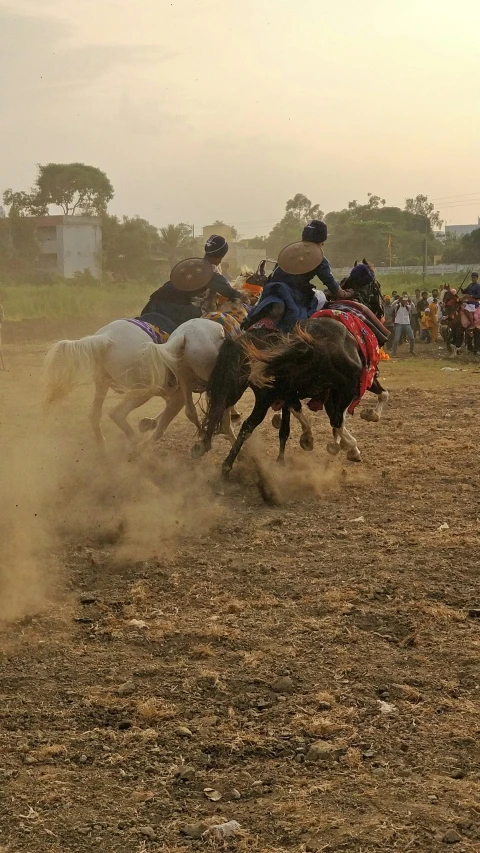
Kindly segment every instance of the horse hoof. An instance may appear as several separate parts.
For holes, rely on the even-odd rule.
[[[302,434],[299,442],[302,449],[306,451],[313,451],[314,447],[314,441],[312,435],[308,435]]]
[[[340,450],[340,445],[335,442],[330,442],[328,443],[327,444],[327,451],[330,455],[334,456],[338,454]]]
[[[191,457],[195,459],[199,459],[203,457],[207,451],[203,443],[201,442],[196,442],[192,447],[190,451]]]
[[[281,415],[279,414],[275,414],[272,418],[271,422],[274,429],[279,430],[281,425]]]
[[[378,422],[380,419],[378,415],[374,409],[366,409],[361,412],[361,418],[368,422]]]
[[[144,433],[152,430],[156,428],[156,423],[155,419],[151,418],[144,418],[139,421],[138,428],[141,433]]]
[[[357,462],[361,462],[361,456],[360,452],[358,448],[353,448],[347,452],[347,459],[348,461]]]
[[[227,479],[232,469],[232,467],[230,464],[226,464],[224,463],[221,470],[222,476],[223,479]]]
[[[241,420],[241,416],[242,417],[240,413],[236,411],[233,411],[230,416],[232,421],[237,421]]]
[[[278,456],[276,461],[277,463],[278,464],[284,466],[285,464],[285,458],[282,456]]]

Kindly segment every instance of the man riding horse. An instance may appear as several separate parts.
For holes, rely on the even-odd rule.
[[[334,278],[328,261],[321,250],[328,236],[327,226],[323,221],[313,220],[303,229],[302,240],[304,244],[310,243],[321,248],[318,253],[319,261],[307,272],[294,273],[284,270],[278,263],[268,278],[259,301],[253,309],[243,326],[246,330],[267,316],[281,332],[289,332],[296,323],[309,317],[318,309],[318,300],[312,280],[317,276],[326,287],[333,298],[347,298],[349,295]]]
[[[195,290],[179,289],[171,279],[153,293],[141,313],[141,319],[145,322],[151,322],[161,327],[163,331],[170,333],[181,324],[188,320],[202,316],[202,309],[192,301],[196,298],[205,295],[219,294],[232,301],[242,297],[218,270],[218,266],[227,253],[229,248],[226,240],[218,235],[212,235],[205,245],[205,251],[204,260],[213,267],[213,273],[201,288]]]

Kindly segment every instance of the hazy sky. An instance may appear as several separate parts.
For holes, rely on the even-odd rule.
[[[405,197],[422,191],[434,198],[477,193],[470,198],[437,202],[448,222],[474,222],[480,213],[480,4],[473,0],[193,0],[0,0],[0,131],[1,135],[0,188],[28,189],[34,179],[36,162],[80,160],[105,170],[115,186],[114,213],[140,214],[157,225],[184,220],[200,226],[219,218],[236,225],[243,234],[266,233],[281,216],[287,198],[302,191],[326,211],[343,207],[352,199],[365,200],[368,191],[383,195],[390,204],[403,204]]]

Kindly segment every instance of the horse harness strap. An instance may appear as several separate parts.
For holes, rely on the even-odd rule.
[[[168,339],[169,335],[151,323],[135,318],[125,318],[129,322],[135,325],[144,331],[151,339],[154,343],[159,344],[165,343]]]
[[[363,366],[359,383],[358,396],[351,404],[348,409],[349,414],[353,414],[356,407],[365,393],[371,386],[374,380],[378,363],[380,359],[380,351],[377,338],[367,323],[354,312],[347,310],[323,309],[313,314],[310,319],[325,318],[334,319],[342,323],[350,334],[354,337],[361,355]],[[312,400],[308,405],[315,412],[316,401]]]

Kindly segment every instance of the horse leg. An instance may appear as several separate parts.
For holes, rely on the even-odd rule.
[[[89,418],[99,449],[105,451],[105,440],[101,425],[101,419],[102,409],[110,384],[109,379],[105,377],[97,377],[95,381],[95,394],[92,405]]]
[[[222,465],[222,472],[223,476],[227,476],[230,472],[237,457],[244,443],[258,426],[262,423],[266,416],[272,401],[271,391],[267,394],[257,391],[255,395],[255,405],[250,415],[243,423],[238,436],[230,452]]]
[[[222,420],[222,433],[227,436],[227,437],[230,442],[232,447],[234,446],[237,437],[236,436],[232,426],[232,412],[232,408],[225,410]]]
[[[361,411],[361,418],[369,422],[378,422],[381,418],[383,407],[387,404],[389,397],[389,392],[383,388],[377,376],[376,375],[369,391],[377,396],[376,407],[369,407]]]
[[[237,411],[236,406],[232,406],[230,410],[230,416],[232,420],[240,420],[241,418],[241,414]]]
[[[132,444],[136,444],[137,440],[137,435],[133,429],[127,421],[128,415],[135,409],[143,405],[154,396],[154,392],[150,390],[146,391],[138,391],[127,393],[122,401],[109,412],[109,416],[124,433]]]
[[[167,401],[165,408],[161,414],[155,418],[155,432],[142,444],[155,444],[160,441],[169,425],[180,412],[184,405],[184,397],[182,389],[177,387]]]
[[[299,422],[302,428],[302,434],[300,438],[300,446],[303,450],[312,451],[314,447],[314,441],[310,422],[307,415],[303,411],[300,401],[298,403],[290,407],[290,411]]]
[[[286,444],[290,434],[290,430],[291,412],[289,406],[284,406],[282,409],[280,430],[279,431],[279,453],[276,461],[284,464],[284,459]]]
[[[325,403],[325,408],[328,415],[332,429],[333,437],[333,442],[327,443],[327,451],[332,455],[336,455],[342,449],[347,449],[347,460],[359,462],[362,458],[355,437],[345,428],[345,420],[348,408],[355,396],[355,386],[352,386],[352,390],[350,394],[344,393],[336,393],[332,392],[328,397]]]

